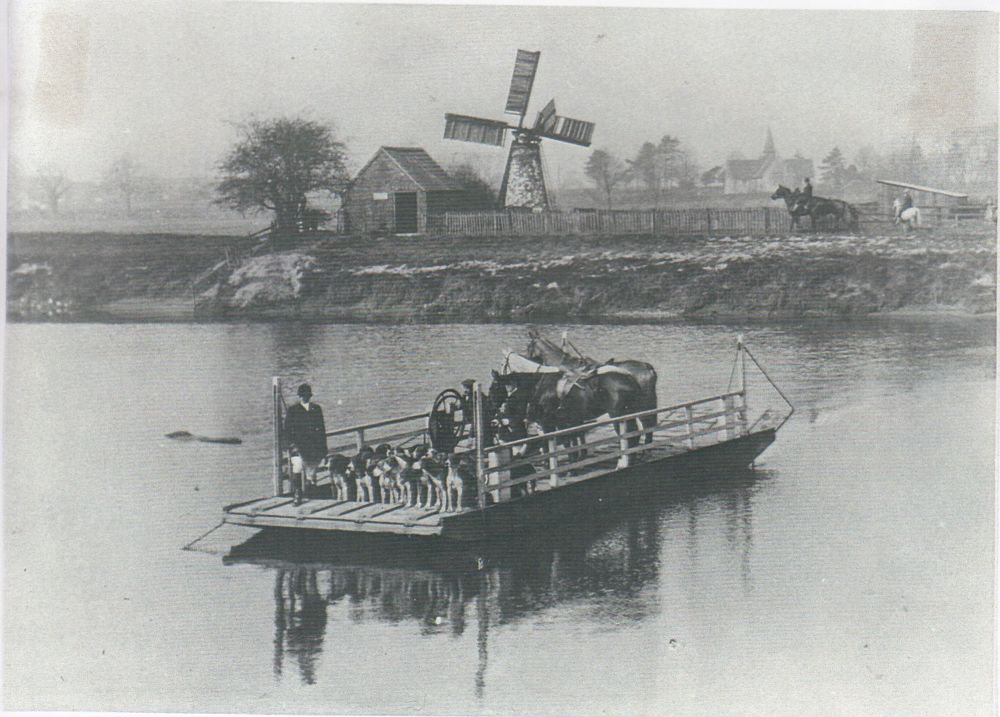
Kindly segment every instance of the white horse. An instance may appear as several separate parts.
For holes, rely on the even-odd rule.
[[[893,200],[894,218],[894,224],[904,223],[908,231],[920,226],[920,210],[915,206],[902,210],[902,201],[898,198]]]

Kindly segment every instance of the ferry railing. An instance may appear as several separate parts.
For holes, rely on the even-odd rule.
[[[350,443],[334,445],[328,448],[328,453],[336,453],[348,450],[361,450],[367,445],[397,441],[402,441],[422,436],[427,432],[426,422],[429,416],[428,411],[374,422],[355,425],[326,432],[328,438],[354,434],[354,440]],[[378,429],[413,422],[418,420],[423,422],[420,428],[413,428],[388,434],[382,433],[377,434],[372,433]]]
[[[727,441],[759,431],[780,429],[795,413],[793,405],[749,350],[740,334],[737,338],[737,352],[730,380],[730,389],[738,371],[740,388],[716,396],[597,421],[483,448],[476,465],[482,506],[488,491],[496,501],[509,500],[511,488],[547,478],[549,488],[557,487],[565,480],[579,481],[629,466],[634,455],[651,451],[677,453],[721,442],[704,440],[724,432]],[[765,411],[748,427],[747,380],[747,356],[785,403],[788,410],[775,425],[770,424],[771,408]],[[609,427],[615,428],[615,434],[587,441],[585,436],[595,430]],[[655,415],[655,425],[643,427],[638,419]],[[573,435],[581,438],[581,445],[559,445]],[[511,472],[519,468],[530,468],[530,473],[512,479]],[[636,429],[621,430],[629,421],[636,421]],[[613,467],[597,465],[618,459]],[[516,449],[524,450],[523,457],[514,457]],[[596,467],[583,475],[579,469]],[[639,444],[629,445],[637,437]]]
[[[742,389],[707,398],[596,421],[479,449],[483,458],[477,461],[481,501],[488,492],[497,501],[509,500],[512,487],[547,479],[549,488],[553,488],[570,479],[575,481],[627,467],[632,463],[632,456],[651,451],[681,452],[706,445],[705,437],[725,433],[725,441],[748,435],[746,392]],[[589,433],[614,427],[615,433],[595,438],[585,438]],[[656,416],[655,425],[643,426],[638,419]],[[530,473],[510,478],[512,472],[522,468],[530,469]],[[581,444],[565,444],[569,438],[581,438]],[[637,426],[630,431],[623,428],[633,420]],[[592,471],[582,475],[578,471],[593,466]],[[598,465],[614,461],[612,467]]]

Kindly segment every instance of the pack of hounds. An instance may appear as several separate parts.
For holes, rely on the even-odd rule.
[[[434,451],[426,446],[398,447],[383,444],[373,448],[367,445],[351,458],[338,453],[327,456],[332,497],[336,500],[346,500],[403,505],[452,513],[471,506],[477,501],[477,481],[473,462],[470,458]]]

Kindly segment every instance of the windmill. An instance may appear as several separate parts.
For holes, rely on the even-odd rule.
[[[504,146],[507,129],[512,132],[513,138],[500,190],[500,201],[505,208],[548,209],[550,205],[542,167],[540,145],[542,137],[587,147],[590,143],[594,128],[594,123],[556,115],[555,100],[550,100],[538,113],[534,125],[528,128],[524,124],[540,53],[518,50],[504,113],[518,116],[517,126],[505,122],[449,113],[445,115],[446,122],[444,138],[498,146]]]

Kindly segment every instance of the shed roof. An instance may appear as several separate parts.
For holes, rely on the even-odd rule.
[[[464,189],[459,183],[448,175],[446,171],[437,164],[423,148],[407,147],[390,147],[382,146],[379,151],[392,159],[423,191],[455,191]]]
[[[968,198],[967,194],[938,189],[902,182],[891,180],[876,179],[876,182],[884,185],[897,187],[946,196],[954,198]]]

